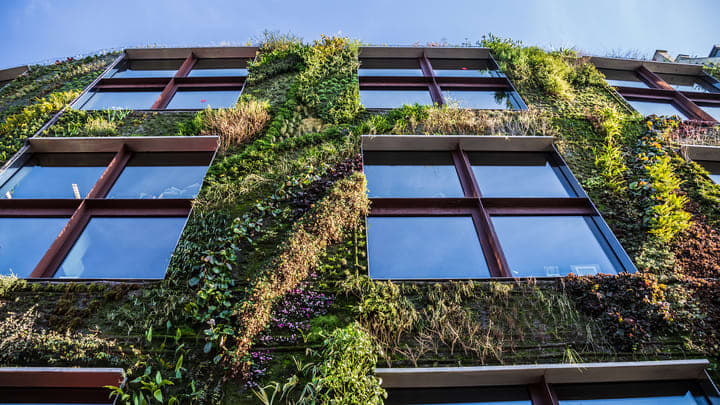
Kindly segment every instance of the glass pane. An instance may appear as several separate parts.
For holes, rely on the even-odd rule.
[[[195,65],[189,73],[187,77],[200,77],[223,76],[248,76],[247,59],[200,59]]]
[[[159,279],[163,278],[171,257],[183,228],[186,218],[182,217],[93,217],[90,221],[54,276],[56,278],[102,278],[135,279]]]
[[[367,180],[367,186],[370,197],[463,197],[464,193],[456,170],[450,152],[366,152],[364,156],[364,170]]]
[[[28,277],[68,221],[67,218],[5,218],[0,218],[0,275],[14,274],[20,278]]]
[[[190,199],[196,197],[201,187],[207,166],[126,166],[123,171],[118,179],[109,192],[107,198],[157,199],[162,198],[183,198]]]
[[[360,90],[360,95],[361,103],[367,108],[399,108],[404,105],[412,105],[416,104],[423,105],[434,105],[428,88],[421,90]]]
[[[32,199],[45,198],[68,199],[78,199],[86,197],[101,175],[112,158],[111,154],[98,154],[94,156],[86,154],[35,154],[4,184],[0,188],[0,199]]]
[[[226,108],[235,106],[236,102],[240,95],[240,90],[206,91],[199,91],[181,90],[176,93],[168,104],[167,109],[192,109],[219,108]]]
[[[709,405],[704,397],[700,395],[696,398],[691,391],[690,382],[680,381],[653,382],[576,384],[566,384],[552,386],[558,396],[559,404],[566,405],[670,405]]]
[[[429,59],[436,76],[447,77],[503,77],[504,75],[498,70],[494,70],[495,66],[489,60],[469,59]]]
[[[420,404],[427,405],[445,404],[466,405],[531,405],[531,401],[526,388],[521,386],[508,386],[504,387],[486,387],[480,388],[476,387],[460,388],[417,388],[387,389],[388,397],[384,404],[388,405]]]
[[[715,88],[704,83],[704,80],[696,76],[665,74],[658,74],[658,76],[678,91],[701,92],[708,93],[718,91]]]
[[[468,156],[481,193],[483,197],[572,197],[576,196],[569,186],[558,176],[557,169],[552,167],[547,159],[547,155],[543,153],[522,153],[502,152],[498,153],[480,152],[469,152]]]
[[[597,229],[589,217],[577,216],[493,216],[492,221],[513,276],[518,277],[543,277],[564,276],[570,273],[578,275],[617,274],[617,267],[608,255],[609,248],[600,242],[593,231]]]
[[[633,100],[627,100],[632,107],[644,116],[654,115],[661,116],[669,116],[676,115],[685,121],[688,118],[670,102],[656,102]]]
[[[514,109],[510,92],[498,91],[477,91],[455,90],[442,90],[446,104],[455,105],[462,108],[481,109]]]
[[[161,91],[127,91],[125,92],[91,92],[87,93],[85,98],[77,103],[76,108],[83,110],[121,109],[150,109],[160,95]]]
[[[183,59],[173,59],[169,60],[132,60],[121,62],[119,66],[109,71],[105,77],[110,78],[126,78],[149,77],[173,77],[184,61]]]
[[[381,68],[374,69],[362,68],[358,70],[358,75],[362,77],[367,76],[423,76],[423,71],[419,69],[379,69]]]
[[[649,88],[651,87],[641,80],[637,74],[633,71],[620,70],[604,69],[599,70],[606,76],[606,80],[611,86],[626,87]]]
[[[716,121],[720,121],[720,106],[713,107],[709,106],[702,106],[701,104],[700,108],[701,108],[707,113],[713,117]]]
[[[488,278],[490,275],[471,216],[461,217],[371,217],[367,218],[368,228],[369,273],[372,279],[443,279]]]
[[[709,176],[711,180],[717,184],[720,184],[720,161],[695,161],[699,164],[705,168],[709,172]]]

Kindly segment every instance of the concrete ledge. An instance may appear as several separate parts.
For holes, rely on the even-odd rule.
[[[589,363],[579,364],[556,364],[468,367],[408,368],[375,368],[375,375],[382,379],[382,387],[387,388],[452,387],[482,386],[523,385],[537,383],[543,379],[550,384],[574,383],[615,382],[633,381],[695,379],[704,378],[709,361],[704,359],[693,360]]]
[[[396,47],[366,46],[359,48],[359,58],[418,58],[423,56],[423,52],[429,58],[466,59],[490,59],[490,54],[489,49],[485,48],[446,47]]]
[[[689,160],[693,160],[720,161],[720,146],[698,145],[681,145],[681,154],[685,159]]]

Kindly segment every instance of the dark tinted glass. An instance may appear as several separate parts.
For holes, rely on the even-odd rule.
[[[502,91],[483,91],[461,90],[444,90],[442,91],[446,104],[455,105],[462,108],[481,109],[514,109],[512,101],[511,93]]]
[[[75,108],[83,110],[122,109],[150,109],[160,95],[161,91],[124,91],[122,92],[89,92],[76,104]]]
[[[639,76],[633,71],[620,70],[606,69],[599,69],[606,77],[606,81],[612,86],[625,87],[650,88],[647,84],[641,80]]]
[[[71,199],[84,198],[95,184],[112,158],[111,154],[36,154],[4,184],[0,188],[0,198],[4,199],[41,198]]]
[[[14,274],[20,278],[28,277],[67,222],[68,218],[14,218],[0,217],[0,275]]]
[[[192,77],[230,76],[247,76],[248,72],[246,59],[199,59],[187,76]]]
[[[699,92],[717,92],[718,90],[711,85],[705,82],[703,79],[696,76],[684,75],[662,74],[657,75],[675,89],[680,91]]]
[[[720,161],[697,161],[697,163],[703,166],[709,173],[711,180],[715,182],[716,184],[720,184]]]
[[[628,100],[628,103],[636,110],[644,116],[654,115],[661,116],[669,116],[676,115],[684,120],[688,118],[670,102],[656,102],[633,100]]]
[[[107,198],[147,198],[151,199],[162,198],[194,198],[199,192],[207,167],[207,163],[190,165],[174,164],[173,160],[183,157],[176,154],[150,153],[135,155],[128,163],[108,194]]]
[[[118,66],[107,73],[105,77],[120,78],[153,77],[173,77],[183,62],[183,59],[173,59],[171,60],[128,60],[121,62]]]
[[[192,109],[219,108],[226,108],[235,106],[236,102],[240,95],[240,90],[205,90],[201,91],[179,90],[173,97],[166,108],[169,109]]]
[[[388,389],[388,397],[384,404],[389,405],[420,404],[427,405],[445,404],[480,405],[532,405],[526,388],[521,386],[507,386],[509,387],[467,388],[418,388]]]
[[[557,393],[559,404],[564,405],[709,405],[706,399],[698,391],[697,396],[693,394],[694,389],[689,382],[674,381],[656,382],[610,383],[602,384],[573,384],[553,385],[553,389]]]
[[[575,195],[565,181],[561,180],[557,168],[553,168],[548,161],[546,153],[521,153],[503,152],[499,153],[483,152],[469,152],[468,156],[476,179],[483,197],[574,197]]]
[[[456,170],[450,152],[391,152],[366,152],[364,156],[364,170],[367,180],[367,186],[370,197],[464,197],[463,190]]]
[[[490,276],[471,216],[459,217],[368,217],[368,238],[369,272],[371,279],[443,279],[486,278]]]
[[[495,66],[489,60],[467,59],[430,59],[432,67],[436,76],[449,77],[496,77],[503,76],[501,72],[495,69]]]
[[[428,89],[420,90],[360,90],[360,95],[361,103],[367,108],[399,108],[405,105],[412,105],[416,104],[423,105],[432,105],[433,103],[430,93]]]
[[[493,216],[492,221],[513,276],[518,277],[535,277],[564,276],[570,273],[578,275],[616,274],[619,267],[612,257],[608,247],[604,241],[601,243],[596,235],[597,229],[589,217],[577,216]]]
[[[716,106],[714,107],[710,106],[706,106],[700,105],[700,109],[701,108],[707,113],[713,117],[716,121],[720,121],[720,106]]]
[[[54,276],[56,278],[98,278],[159,279],[163,278],[170,259],[183,228],[186,218],[182,217],[93,217],[90,221]]]
[[[360,67],[358,71],[358,76],[424,76],[418,60],[414,58],[374,58],[370,59],[360,59]]]

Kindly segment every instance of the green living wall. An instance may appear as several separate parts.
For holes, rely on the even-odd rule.
[[[248,85],[235,108],[189,113],[86,112],[69,110],[40,136],[124,136],[221,134],[222,143],[163,282],[139,284],[76,283],[52,284],[0,278],[0,366],[117,366],[127,370],[129,385],[116,391],[121,403],[297,403],[380,404],[385,396],[372,372],[374,366],[415,367],[697,358],[710,358],[716,381],[720,359],[720,263],[720,190],[701,167],[678,157],[678,144],[687,139],[712,143],[718,130],[666,117],[641,118],[609,87],[595,68],[572,51],[551,52],[490,36],[482,39],[530,107],[528,111],[482,112],[449,107],[408,106],[382,114],[365,111],[358,101],[358,44],[344,37],[324,37],[310,45],[288,36],[269,36],[249,69]],[[372,282],[367,275],[364,218],[369,209],[359,151],[361,134],[554,135],[557,148],[640,270],[632,275],[563,278],[556,281]],[[42,75],[19,79],[0,91],[0,160],[5,160],[55,112],[67,104],[113,57],[102,56],[43,68],[60,81],[37,84]]]

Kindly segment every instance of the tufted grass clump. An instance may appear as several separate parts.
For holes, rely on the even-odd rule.
[[[243,100],[235,107],[223,109],[207,109],[204,113],[204,117],[205,125],[201,133],[209,135],[219,135],[221,144],[220,148],[224,151],[233,146],[237,146],[246,142],[263,129],[270,119],[269,106],[268,102],[253,100]]]

